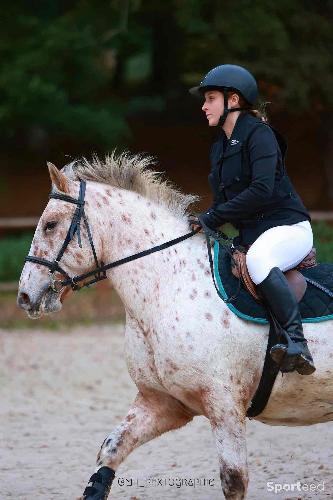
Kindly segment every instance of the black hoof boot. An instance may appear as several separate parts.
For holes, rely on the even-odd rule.
[[[115,476],[115,471],[109,467],[103,466],[95,473],[91,477],[88,482],[88,485],[84,491],[83,496],[83,500],[107,500],[108,496],[110,492],[111,486]]]

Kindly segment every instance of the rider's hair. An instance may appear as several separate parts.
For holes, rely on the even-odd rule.
[[[263,102],[264,103],[259,103],[259,109],[253,109],[251,106],[239,92],[235,91],[228,91],[227,94],[229,98],[232,94],[237,94],[239,98],[239,105],[240,107],[245,109],[248,113],[257,118],[260,119],[265,122],[268,122],[268,119],[266,111],[266,105],[269,103]]]

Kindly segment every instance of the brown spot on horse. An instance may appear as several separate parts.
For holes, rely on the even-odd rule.
[[[230,326],[230,322],[228,318],[226,317],[221,317],[221,324],[222,324],[224,328],[228,328]]]
[[[83,263],[83,259],[81,253],[79,252],[75,252],[75,257],[78,264],[81,265]]]
[[[121,220],[122,219],[124,223],[131,225],[132,223],[131,216],[130,218],[129,214],[122,214],[121,216]]]
[[[178,367],[171,359],[167,358],[166,361],[167,365],[169,369],[169,374],[173,374],[174,372],[178,371],[179,368]]]

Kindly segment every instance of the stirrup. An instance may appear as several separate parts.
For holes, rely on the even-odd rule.
[[[277,363],[282,373],[289,373],[295,371],[303,375],[309,375],[313,373],[316,369],[313,363],[312,358],[307,358],[299,347],[297,342],[293,342],[285,331],[283,331],[284,336],[288,344],[277,344],[271,348],[270,354],[272,359]]]

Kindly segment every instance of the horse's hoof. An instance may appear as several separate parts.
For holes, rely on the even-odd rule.
[[[108,496],[110,492],[111,486],[115,476],[115,471],[109,467],[103,466],[95,473],[91,477],[88,482],[88,485],[84,491],[82,499],[85,500],[107,500]]]

